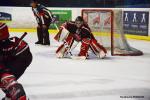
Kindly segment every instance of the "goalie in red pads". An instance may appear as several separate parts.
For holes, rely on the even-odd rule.
[[[59,41],[63,41],[63,44],[58,48],[56,52],[56,56],[59,58],[65,57],[66,55],[70,55],[69,56],[74,58],[74,57],[78,59],[78,58],[85,59],[88,57],[88,52],[89,48],[92,50],[95,55],[99,58],[103,58],[105,57],[107,52],[105,48],[100,44],[97,41],[93,35],[90,28],[89,27],[84,21],[82,17],[80,16],[78,16],[75,21],[70,21],[65,23],[60,27],[60,31],[58,33],[55,37],[55,40]],[[72,56],[71,51],[75,48],[79,41],[80,42],[81,42],[80,52],[79,52],[78,56]]]
[[[32,60],[32,55],[29,49],[29,48],[28,44],[24,41],[22,39],[23,37],[19,39],[20,38],[15,37],[9,38],[9,34],[7,25],[3,23],[0,23],[0,87],[2,90],[6,95],[2,100],[27,100],[27,98],[24,90],[22,85],[16,81],[22,76],[22,75],[26,69],[30,64]]]

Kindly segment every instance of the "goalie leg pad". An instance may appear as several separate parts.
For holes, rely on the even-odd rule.
[[[77,41],[73,41],[73,42],[70,48],[70,52],[80,43]]]
[[[90,44],[90,41],[92,40],[84,38],[81,43],[81,46],[80,51],[78,55],[78,56],[82,56],[87,57],[88,56],[88,52]]]
[[[3,89],[8,92],[7,93],[6,95],[9,95],[11,99],[12,100],[26,100],[26,95],[24,90],[21,84],[19,84],[16,80],[15,76],[11,74],[6,73],[2,75],[1,82],[3,86]]]
[[[58,46],[58,49],[56,51],[56,55],[58,58],[62,58],[63,57],[65,52],[65,47],[63,43],[59,48]]]
[[[67,51],[71,49],[70,48],[72,45],[74,41],[73,37],[71,36],[72,35],[68,36],[66,40],[64,42],[56,51],[56,55],[58,58],[62,58]]]
[[[60,37],[62,29],[60,29],[58,33],[54,36],[54,39],[59,42]]]
[[[72,56],[73,56],[71,52],[72,52],[73,49],[77,46],[79,42],[74,40],[70,46],[70,48],[67,48],[69,49],[65,52],[64,57],[69,58]]]
[[[69,33],[69,32],[66,28],[62,27],[54,38],[55,40],[59,41],[63,41],[68,37]]]
[[[107,50],[95,40],[93,39],[91,42],[90,47],[96,56],[100,58],[104,58],[106,56]]]

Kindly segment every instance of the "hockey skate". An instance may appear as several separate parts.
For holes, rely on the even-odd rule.
[[[34,43],[36,44],[42,44],[42,42],[41,41],[37,41],[37,42]]]
[[[102,50],[101,50],[98,56],[100,59],[104,59],[106,57],[106,53]]]

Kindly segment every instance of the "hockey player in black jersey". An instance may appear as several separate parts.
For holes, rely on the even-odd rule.
[[[27,100],[27,99],[23,86],[19,83],[17,81],[22,75],[25,71],[26,69],[30,64],[32,60],[32,55],[30,51],[29,47],[27,43],[21,39],[17,37],[15,37],[9,38],[9,34],[7,25],[3,23],[0,23],[0,89],[7,95],[1,100]]]
[[[45,7],[37,2],[37,0],[32,0],[31,3],[32,10],[34,14],[34,15],[36,18],[38,24],[37,28],[37,32],[38,40],[35,44],[50,45],[50,42],[48,29],[50,25],[53,21],[54,19],[51,12]]]

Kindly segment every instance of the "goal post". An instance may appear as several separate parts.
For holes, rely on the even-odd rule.
[[[128,43],[123,30],[123,11],[121,10],[102,9],[82,9],[82,15],[85,21],[86,22],[87,22],[98,42],[104,46],[106,48],[111,51],[111,55],[116,56],[114,55],[127,56],[136,56],[143,55],[143,52],[130,46]]]

